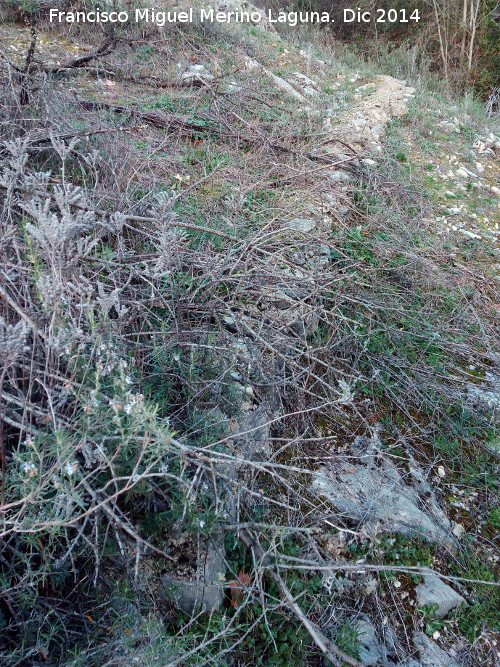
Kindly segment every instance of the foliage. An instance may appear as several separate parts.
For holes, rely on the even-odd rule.
[[[471,642],[475,642],[485,627],[496,631],[500,630],[500,588],[496,586],[489,586],[485,584],[475,586],[474,597],[469,606],[464,606],[455,613],[460,631]],[[478,554],[471,542],[452,570],[455,573],[467,578],[485,581],[497,581],[497,575],[487,561]]]
[[[419,609],[419,613],[421,614],[425,624],[425,633],[431,636],[437,631],[441,630],[445,626],[445,622],[440,618],[436,618],[435,614],[439,607],[438,603],[426,605]]]
[[[340,649],[344,651],[346,654],[356,658],[360,657],[359,653],[361,648],[360,635],[358,628],[350,623],[343,623],[337,630],[335,634],[335,640]]]

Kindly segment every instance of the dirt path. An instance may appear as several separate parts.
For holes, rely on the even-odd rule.
[[[335,134],[358,152],[366,149],[370,150],[380,150],[380,142],[384,134],[385,129],[391,118],[400,117],[406,114],[408,109],[407,101],[416,91],[405,83],[387,75],[380,75],[372,82],[361,86],[358,90],[368,91],[368,95],[363,100],[356,103],[353,108],[334,119],[328,118],[324,121],[324,129],[331,129]]]

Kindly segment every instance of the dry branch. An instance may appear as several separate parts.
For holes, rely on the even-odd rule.
[[[339,665],[341,660],[353,667],[362,667],[363,663],[360,662],[344,652],[324,635],[318,627],[312,623],[302,611],[287,586],[280,574],[277,566],[272,563],[268,555],[266,555],[257,540],[245,529],[238,531],[238,536],[245,546],[252,551],[277,585],[288,607],[296,616],[308,632],[315,643],[327,659],[334,665]]]
[[[301,152],[286,146],[283,142],[285,138],[275,138],[271,139],[267,136],[260,133],[256,136],[252,136],[236,131],[228,131],[213,124],[215,119],[207,117],[200,116],[200,122],[183,115],[162,112],[157,110],[143,111],[122,105],[116,105],[104,102],[97,102],[86,100],[78,100],[77,103],[83,108],[90,111],[106,110],[115,113],[137,117],[157,128],[172,131],[176,130],[190,135],[194,132],[211,133],[226,139],[234,140],[240,143],[260,146],[264,145],[275,151],[288,154],[322,163],[326,166],[334,167],[341,164],[348,166],[348,164],[359,159],[360,155],[344,142],[339,141],[354,154],[347,158],[340,160],[328,154],[318,154],[310,152]],[[294,139],[300,138],[295,136]]]
[[[44,131],[26,135],[23,138],[27,150],[51,143],[53,140],[66,141],[79,138],[85,138],[96,135],[101,134],[117,132],[129,132],[144,129],[144,125],[124,127],[112,128],[114,127],[99,128],[92,130],[84,130],[76,132],[56,133],[52,133]],[[0,146],[0,157],[7,155],[5,141]]]
[[[56,74],[66,70],[75,69],[83,67],[88,63],[92,61],[106,56],[112,53],[116,47],[116,40],[113,36],[109,36],[94,52],[76,58],[64,64],[53,67],[42,67],[44,72],[49,73]]]
[[[189,223],[187,223],[176,219],[171,222],[171,225],[191,230],[215,235],[230,241],[242,243],[242,239],[227,233],[207,227]],[[104,218],[108,218],[112,213],[104,210],[82,205],[72,201],[69,205],[73,208],[84,211],[92,212]],[[139,216],[123,214],[123,220],[131,222],[150,223],[158,226],[158,219],[155,217],[143,216]],[[19,310],[19,314],[33,327],[37,334],[43,336],[31,321],[26,314]],[[51,194],[45,194],[37,192],[36,196],[47,199],[51,198]],[[36,194],[22,188],[16,188],[16,190],[27,194]],[[7,300],[9,296],[0,288],[0,296]],[[20,204],[16,202],[16,207]],[[0,187],[4,187],[1,183]]]
[[[98,495],[86,480],[82,478],[82,485],[90,496],[100,507],[109,518],[111,522],[115,523],[118,526],[133,539],[139,544],[143,546],[145,549],[150,550],[160,555],[164,558],[171,561],[176,561],[176,559],[138,535],[125,516],[119,516],[117,508],[115,511],[109,506],[109,499],[105,501],[99,499]]]

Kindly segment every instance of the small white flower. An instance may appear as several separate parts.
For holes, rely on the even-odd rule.
[[[78,469],[78,463],[74,461],[67,461],[64,468],[65,472],[68,476],[72,476]]]
[[[38,474],[38,470],[37,468],[33,463],[29,462],[24,462],[22,465],[22,469],[24,474],[29,478],[30,478],[37,475]]]
[[[111,408],[117,412],[124,408],[123,407],[123,406],[118,400],[114,399],[109,399],[109,404]]]

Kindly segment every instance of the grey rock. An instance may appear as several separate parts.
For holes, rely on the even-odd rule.
[[[347,160],[351,158],[352,160],[352,154],[350,155],[344,153],[340,150],[335,148],[335,154],[338,158],[340,160]]]
[[[319,91],[314,88],[310,86],[307,86],[303,88],[303,90],[304,94],[310,97],[314,97],[319,95],[320,94]]]
[[[222,316],[222,321],[224,324],[232,333],[236,333],[238,330],[237,324],[235,319],[231,313],[227,313]]]
[[[161,581],[165,594],[181,609],[190,614],[199,611],[211,612],[217,610],[223,603],[223,585],[226,568],[225,562],[224,537],[222,533],[215,534],[209,543],[204,563],[199,563],[197,571],[193,577],[179,578],[171,574],[164,574]]]
[[[207,84],[215,78],[210,74],[205,66],[201,64],[194,64],[189,67],[186,71],[182,73],[180,77],[181,81],[184,85],[203,84]]]
[[[299,299],[307,297],[307,293],[301,295],[299,290],[289,290],[286,286],[283,288],[273,288],[263,287],[261,290],[261,304],[266,308],[270,305],[279,310],[283,310],[288,309],[294,306]]]
[[[320,319],[316,311],[310,309],[306,312],[300,313],[300,318],[290,322],[288,326],[289,330],[296,336],[303,339],[315,332],[317,330]]]
[[[293,302],[289,300],[289,299],[276,297],[272,302],[272,305],[278,309],[279,310],[285,310],[289,308],[293,305]]]
[[[335,194],[327,192],[322,194],[323,199],[324,201],[324,205],[331,207],[338,207],[339,203],[338,197]]]
[[[232,92],[237,93],[243,91],[242,86],[236,83],[230,83],[225,86],[225,91],[230,93]]]
[[[175,603],[177,607],[190,614],[200,609],[209,613],[216,610],[221,606],[223,599],[223,590],[221,584],[211,583],[206,583],[199,579],[189,581],[177,579],[165,574],[162,578],[162,584],[167,594]]]
[[[481,386],[470,382],[467,386],[468,399],[470,403],[483,406],[490,409],[500,409],[500,377],[488,372],[485,377]]]
[[[290,81],[288,82],[296,86],[301,86],[303,94],[310,97],[314,97],[320,94],[319,88],[317,83],[305,75],[298,72],[295,72],[292,76]]]
[[[444,545],[453,552],[457,546],[456,540],[451,531],[452,527],[449,520],[439,506],[432,494],[424,499],[413,486],[406,483],[392,462],[376,456],[367,451],[361,458],[356,461],[339,459],[332,468],[321,468],[313,479],[312,486],[313,491],[329,500],[336,510],[366,526],[374,525],[380,530],[393,533],[416,534]]]
[[[421,632],[415,632],[413,636],[413,640],[419,654],[420,663],[420,667],[460,667],[459,663],[453,658],[446,653],[432,640],[423,633]]]
[[[376,125],[371,129],[371,133],[374,138],[378,141],[383,134],[384,132],[384,126],[379,124],[380,125]]]
[[[464,598],[438,577],[433,575],[424,576],[424,582],[419,584],[416,588],[417,601],[420,607],[427,605],[439,605],[433,615],[438,618],[443,618],[454,608],[465,602]]]
[[[332,181],[337,182],[348,182],[353,180],[351,175],[347,172],[343,170],[332,170],[324,172],[324,175]]]
[[[396,648],[396,636],[392,628],[388,625],[381,627],[376,627],[367,615],[361,614],[357,619],[353,621],[353,628],[357,630],[358,636],[358,640],[360,644],[359,657],[361,664],[369,666],[374,665],[382,665],[385,667],[396,667],[396,664],[401,667],[400,662],[394,663],[393,658],[398,652]]]
[[[237,431],[233,437],[235,443],[240,450],[244,458],[264,458],[268,456],[270,452],[270,427],[269,423],[272,418],[269,414],[266,404],[261,404],[256,410],[248,410],[238,417],[237,424]]]
[[[314,246],[314,259],[313,268],[322,268],[326,266],[330,263],[330,256],[331,252],[330,248],[326,243],[320,243]]]
[[[292,229],[305,233],[312,231],[316,226],[316,221],[310,219],[300,218],[296,218],[287,222],[287,226]]]
[[[363,618],[359,620],[354,624],[358,632],[358,639],[361,645],[359,656],[360,661],[365,665],[376,665],[379,661],[384,660],[386,656],[386,652],[381,642],[380,642],[374,627],[368,620]]]

